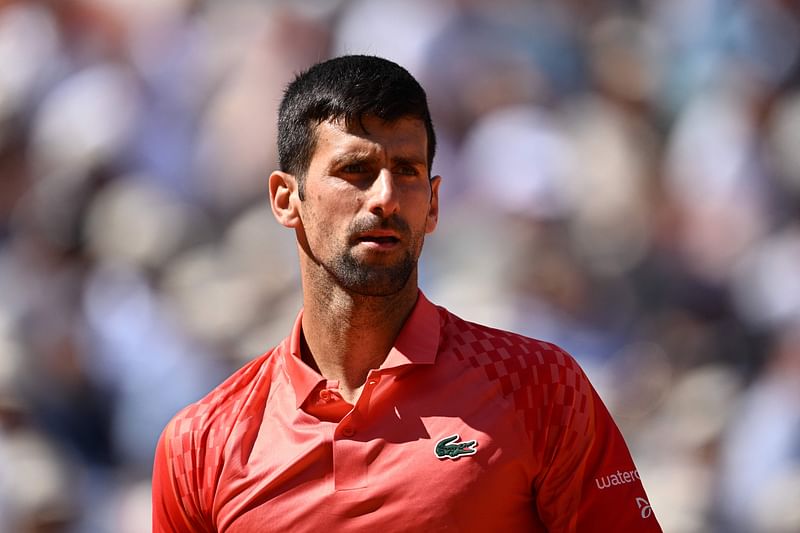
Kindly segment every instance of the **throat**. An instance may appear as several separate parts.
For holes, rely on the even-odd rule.
[[[355,393],[363,385],[370,370],[378,368],[384,362],[415,303],[417,294],[415,289],[414,298],[401,300],[374,297],[351,299],[345,302],[327,303],[308,301],[304,309],[302,323],[302,358],[309,366],[317,371],[326,379],[338,381],[343,393]]]

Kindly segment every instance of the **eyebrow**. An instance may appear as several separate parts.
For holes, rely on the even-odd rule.
[[[359,150],[357,151],[350,151],[339,154],[335,156],[330,163],[331,167],[337,167],[345,164],[349,164],[357,162],[360,162],[371,159],[375,155],[373,151],[365,150]]]
[[[407,165],[416,166],[420,165],[423,166],[427,166],[427,159],[425,159],[413,156],[397,156],[392,158],[392,163],[398,165]]]
[[[368,161],[376,156],[375,151],[365,150],[359,150],[351,152],[345,152],[334,157],[331,162],[331,167],[337,167],[346,164]],[[390,162],[394,165],[398,165],[427,166],[427,160],[422,157],[403,155],[392,157]]]

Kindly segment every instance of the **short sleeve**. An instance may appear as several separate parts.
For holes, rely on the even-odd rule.
[[[547,408],[547,423],[545,454],[546,464],[534,487],[537,508],[540,516],[550,532],[662,532],[653,513],[636,467],[621,433],[599,396],[571,356],[562,352],[562,369],[559,379],[551,383],[550,401]]]
[[[158,442],[155,453],[152,483],[152,524],[154,533],[192,533],[209,531],[192,499],[186,496],[189,487],[193,485],[192,481],[186,478],[187,469],[176,468],[176,456],[179,461],[182,454],[176,454],[176,450],[191,454],[191,450],[182,450],[190,443],[175,442],[175,424],[179,422],[173,421],[163,431]]]

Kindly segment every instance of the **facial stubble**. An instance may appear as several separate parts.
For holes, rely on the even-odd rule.
[[[319,262],[337,282],[342,287],[350,292],[364,296],[380,297],[390,296],[399,292],[406,286],[416,269],[424,238],[424,231],[416,234],[411,231],[407,222],[395,215],[388,218],[377,220],[360,219],[353,222],[346,233],[351,236],[377,229],[385,230],[390,229],[396,232],[407,245],[400,258],[389,264],[375,264],[359,258],[354,254],[354,242],[349,242],[328,262]]]

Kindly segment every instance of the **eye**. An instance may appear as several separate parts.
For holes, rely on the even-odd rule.
[[[395,169],[395,173],[405,176],[415,176],[419,174],[418,170],[415,166],[411,165],[401,165]]]
[[[362,163],[352,163],[346,165],[342,168],[342,172],[349,174],[359,174],[364,173],[369,171],[366,165]]]

